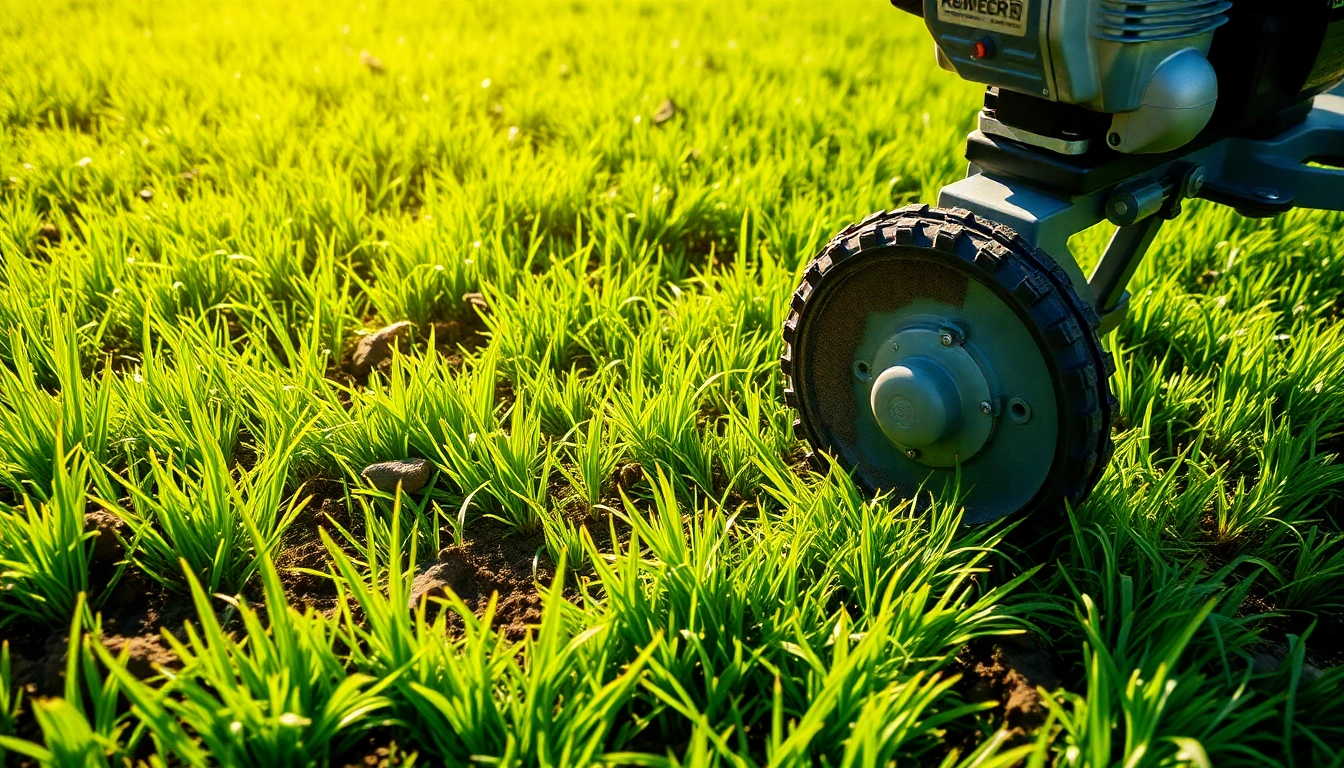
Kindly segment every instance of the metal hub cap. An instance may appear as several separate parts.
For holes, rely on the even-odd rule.
[[[962,342],[965,334],[947,323],[915,320],[878,346],[871,362],[857,368],[881,372],[862,383],[871,387],[866,398],[881,432],[910,458],[931,467],[949,467],[968,460],[984,447],[994,428],[993,408],[986,414],[981,404],[992,401],[990,386],[980,365]]]
[[[870,399],[874,415],[883,431],[893,442],[905,447],[922,448],[941,440],[956,428],[960,420],[960,397],[954,382],[944,369],[933,361],[921,357],[908,359],[887,369],[875,380]]]

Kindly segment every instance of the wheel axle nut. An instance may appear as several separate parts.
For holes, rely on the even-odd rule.
[[[953,344],[954,340],[953,336],[947,332],[943,332],[940,337],[941,342],[944,347],[949,347]]]
[[[941,365],[925,357],[915,356],[885,370],[874,379],[868,403],[878,426],[896,446],[918,449],[933,445],[955,433],[960,419],[960,398],[955,381]]]
[[[993,411],[993,406],[989,399],[981,402],[979,406],[982,413],[987,415],[991,415]]]
[[[906,457],[912,459],[917,459],[919,455],[919,450],[911,448],[906,450],[905,453]]]

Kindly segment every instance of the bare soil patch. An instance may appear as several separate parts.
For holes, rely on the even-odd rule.
[[[470,522],[464,531],[462,542],[442,549],[433,562],[423,563],[413,585],[409,609],[428,598],[427,610],[432,613],[440,610],[432,598],[445,595],[445,590],[452,590],[478,617],[483,614],[492,596],[498,594],[494,623],[511,642],[523,639],[540,622],[542,601],[536,586],[538,582],[549,583],[554,576],[554,567],[546,553],[544,539],[541,533],[522,534],[506,524],[486,517]],[[459,623],[449,620],[450,630],[461,627]]]
[[[1001,707],[1002,727],[1007,730],[1013,743],[1020,743],[1045,723],[1048,713],[1037,688],[1052,689],[1060,685],[1053,653],[1043,640],[1033,634],[998,638],[991,641],[972,642],[958,659],[963,676],[962,683],[963,693],[968,701],[997,701]]]

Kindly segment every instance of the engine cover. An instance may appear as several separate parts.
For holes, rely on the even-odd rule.
[[[1220,135],[1270,135],[1301,119],[1311,98],[1344,82],[1344,0],[955,0],[891,0],[896,6],[922,15],[935,39],[939,64],[964,78],[1025,96],[1113,117],[1107,127],[1097,129],[1096,137],[1121,153],[1158,153],[1180,148],[1205,129]],[[1070,137],[1034,135],[1029,128],[985,115],[980,126],[984,131],[1069,155],[1087,151],[1091,141]]]
[[[925,0],[924,16],[937,45],[940,64],[967,79],[1116,116],[1105,135],[1108,146],[1123,153],[1155,153],[1173,150],[1192,140],[1209,123],[1218,101],[1218,78],[1207,57],[1215,30],[1227,23],[1231,0],[930,0]],[[1040,145],[1057,151],[1086,152],[1086,144],[1061,145],[1043,140]],[[1001,126],[1006,136],[1011,126]]]

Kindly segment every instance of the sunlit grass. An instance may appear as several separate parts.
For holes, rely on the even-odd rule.
[[[234,5],[10,4],[0,22],[0,482],[0,664],[0,750],[51,766],[135,763],[324,764],[374,734],[418,753],[422,764],[730,766],[1328,764],[1344,755],[1344,679],[1337,642],[1344,596],[1344,538],[1338,517],[1344,484],[1344,262],[1340,215],[1302,212],[1257,222],[1199,202],[1166,228],[1135,279],[1133,309],[1109,343],[1121,407],[1115,460],[1092,498],[1068,519],[966,530],[948,500],[866,499],[845,476],[806,469],[780,392],[778,330],[799,270],[835,230],[874,211],[925,199],[963,172],[962,143],[980,99],[976,88],[938,70],[919,24],[875,0],[812,4],[769,0],[745,3],[503,2]],[[453,595],[407,610],[413,576],[443,549],[483,529],[535,541],[542,619],[528,638],[511,640],[496,622],[499,600],[472,607]],[[100,642],[110,586],[92,574],[87,510],[107,510],[127,523],[123,571],[146,577],[195,609],[190,628],[164,626],[179,668],[141,680]],[[1024,633],[1039,637],[1057,679],[1032,727],[1014,733],[999,704],[975,692],[973,651]],[[321,521],[335,608],[323,613],[288,603],[277,556],[306,515]],[[435,478],[423,494],[372,492],[359,475],[367,463],[410,456],[431,460]],[[360,333],[404,319],[415,325],[389,363],[358,379],[341,370]],[[28,696],[25,652],[69,633],[63,688]],[[302,505],[314,483],[337,480],[352,517],[339,524]],[[1108,234],[1094,229],[1075,242],[1089,262]]]

